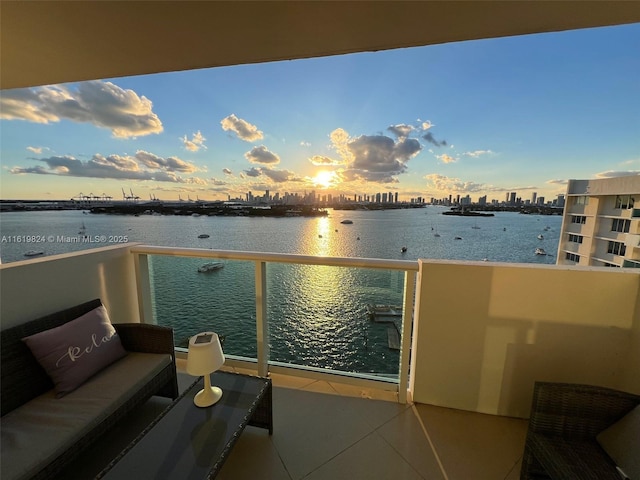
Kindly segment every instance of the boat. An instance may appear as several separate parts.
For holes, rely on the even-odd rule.
[[[462,240],[462,237],[458,236],[456,236],[455,235],[454,240]]]
[[[475,222],[473,226],[470,228],[475,229],[480,229],[481,227],[477,225],[477,222]]]
[[[406,253],[407,249],[406,245],[405,247],[404,245],[401,249],[401,253]]]
[[[24,256],[31,257],[42,255],[44,254],[44,251],[39,250],[39,251],[34,250],[30,250],[26,252],[25,251]]]
[[[197,236],[199,237],[197,238],[206,239],[204,238],[208,238],[211,236],[207,234],[201,234]]]
[[[340,222],[342,224],[353,224],[353,221],[349,219],[345,219]]]
[[[547,255],[546,251],[542,248],[536,248],[535,250],[535,254],[538,255]]]
[[[86,227],[83,221],[82,224],[78,233],[80,235],[86,235]]]
[[[206,273],[218,270],[224,267],[224,263],[216,261],[212,262],[206,263],[199,267],[198,270],[199,273]]]
[[[540,234],[536,237],[540,240],[544,239],[544,236],[541,234]]]

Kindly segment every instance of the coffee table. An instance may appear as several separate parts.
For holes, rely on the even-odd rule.
[[[219,386],[223,392],[221,400],[211,407],[200,408],[194,405],[193,398],[203,386],[203,379],[199,378],[178,398],[115,459],[98,475],[97,479],[150,480],[154,479],[171,480],[211,479],[215,477],[247,424],[268,429],[270,435],[273,431],[272,410],[272,386],[271,379],[227,372],[217,372],[211,375],[211,385]]]

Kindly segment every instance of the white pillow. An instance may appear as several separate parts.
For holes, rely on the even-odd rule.
[[[640,480],[640,404],[620,420],[597,435],[596,439],[609,456],[615,461],[619,469],[631,480]]]

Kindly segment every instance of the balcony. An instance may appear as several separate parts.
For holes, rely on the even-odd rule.
[[[156,292],[168,275],[161,275],[156,259],[203,262],[218,259],[249,266],[245,290],[227,298],[229,304],[248,293],[253,299],[254,356],[231,355],[227,367],[271,375],[274,381],[275,432],[272,439],[256,430],[246,430],[219,478],[257,478],[255,468],[273,473],[268,478],[358,478],[365,475],[375,478],[517,479],[534,380],[598,384],[636,393],[640,392],[640,271],[629,269],[420,260],[416,262],[337,258],[173,248],[130,244],[0,265],[2,329],[95,297],[102,298],[114,321],[158,322]],[[305,362],[273,362],[269,333],[275,323],[269,303],[274,289],[284,288],[270,276],[289,265],[297,268],[354,269],[364,275],[372,270],[392,275],[393,289],[403,307],[399,349],[393,375],[376,375],[371,372],[322,368]],[[129,439],[127,428],[135,428],[133,419],[106,439],[99,452],[111,459]],[[150,402],[136,417],[143,425],[160,407]],[[353,284],[331,292],[356,302]],[[94,463],[82,461],[77,468],[98,468]],[[189,312],[186,302],[180,311]]]

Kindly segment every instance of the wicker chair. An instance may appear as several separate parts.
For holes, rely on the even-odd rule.
[[[521,480],[561,479],[582,480],[620,480],[615,464],[597,442],[596,435],[616,422],[640,403],[640,396],[596,386],[542,382],[536,382],[521,470]]]

